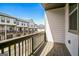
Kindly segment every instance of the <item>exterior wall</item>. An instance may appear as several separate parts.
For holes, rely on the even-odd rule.
[[[47,10],[46,13],[45,18],[46,22],[45,20],[46,26],[46,31],[47,39],[50,41],[54,42],[65,43],[65,25],[64,27],[65,23],[64,25],[65,21],[64,16],[65,18],[64,13],[64,8],[59,8],[57,9]],[[51,35],[52,35],[52,36],[51,37]],[[52,40],[51,41],[51,39],[52,39]]]
[[[16,22],[16,19],[11,18],[7,17],[4,19],[6,20],[6,24],[9,25],[17,25],[13,22]],[[11,23],[7,23],[7,18],[10,22]]]
[[[30,28],[34,28],[34,23],[30,22],[29,21],[29,26]]]
[[[25,26],[23,27],[28,27],[28,23],[26,22],[25,21]]]
[[[9,37],[11,38],[11,37],[16,37],[20,35],[22,35],[22,36],[25,35],[29,33],[29,28],[28,27],[30,27],[30,30],[33,33],[34,31],[33,30],[35,29],[33,20],[29,22],[26,21],[21,21],[21,20],[19,20],[18,18],[13,18],[14,17],[8,16],[5,14],[4,16],[3,14],[0,14],[0,30],[4,30],[4,33],[2,34],[2,32],[0,33],[0,35],[2,39],[1,40],[5,38],[6,39]],[[11,32],[9,31],[11,27],[13,28],[14,31],[13,32],[12,31]],[[23,30],[19,32],[18,31],[19,28],[21,28]],[[1,17],[4,18],[4,21],[2,22],[1,21],[3,21],[1,20]],[[19,22],[19,24],[16,23]],[[26,31],[24,31],[24,28]],[[2,17],[1,15],[3,15]],[[7,37],[8,34],[8,37]],[[15,30],[17,30],[15,31]],[[6,34],[4,35],[4,34]],[[18,35],[18,34],[20,34]],[[8,21],[8,22],[7,21]],[[16,31],[17,31],[17,32]],[[11,36],[12,35],[12,36]]]
[[[69,18],[68,17],[69,14],[68,13],[69,9],[68,11],[68,4],[66,4],[65,9],[65,43],[68,49],[71,54],[72,55],[76,55],[77,57],[78,53],[78,35],[70,33],[69,31],[68,33],[68,24],[69,26],[68,22]],[[71,44],[68,43],[68,40],[72,41],[71,42]]]
[[[21,21],[16,21],[20,24],[17,24],[17,27],[23,27],[24,25],[24,23]],[[23,23],[23,25],[21,24]]]
[[[0,16],[0,24],[12,25],[17,25],[13,22],[16,22],[16,19],[11,18],[7,17],[4,16]],[[1,17],[3,17],[5,20],[5,22],[1,22]],[[7,23],[7,20],[11,21],[9,22],[11,23]]]

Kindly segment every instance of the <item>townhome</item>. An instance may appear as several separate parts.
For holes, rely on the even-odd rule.
[[[22,19],[16,18],[7,14],[0,12],[0,40],[4,40],[12,38],[19,36],[22,36],[27,34],[32,33],[36,30],[34,29],[38,29],[37,28],[34,22],[32,21],[34,20],[29,20],[29,21]]]
[[[3,40],[11,38],[15,36],[16,24],[16,18],[13,17],[8,15],[9,14],[5,14],[0,12],[0,40]]]
[[[16,28],[17,32],[16,36],[20,36],[24,35],[24,21],[21,20],[23,19],[18,19],[18,17],[16,23],[17,21],[17,27],[16,25],[17,29]]]
[[[38,28],[38,25],[36,24],[34,24],[34,32],[36,32]]]
[[[5,20],[0,14],[0,40],[4,40],[5,38]]]
[[[17,36],[24,35],[28,34],[28,25],[29,23],[25,20],[21,19],[17,19],[16,23],[17,21],[17,35],[16,33]]]
[[[7,17],[6,20],[6,38],[9,39],[15,37],[16,31],[16,18]]]
[[[31,19],[28,20],[29,24],[29,33],[33,33],[34,31],[34,26],[35,24],[33,20]]]
[[[29,28],[29,22],[25,20],[24,21],[24,35],[28,34],[29,32],[28,26]]]

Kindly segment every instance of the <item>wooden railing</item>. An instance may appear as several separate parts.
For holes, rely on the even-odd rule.
[[[0,42],[0,53],[8,56],[25,56],[32,55],[37,48],[43,43],[45,42],[45,32],[43,31],[44,32],[39,32],[26,35],[20,37],[12,38],[14,39],[5,40]]]

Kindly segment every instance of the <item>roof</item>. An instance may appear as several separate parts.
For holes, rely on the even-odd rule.
[[[8,14],[1,12],[0,11],[0,15],[2,16],[14,18],[16,17],[11,16]]]
[[[1,12],[0,11],[0,15],[3,16],[7,17],[14,18],[19,21],[26,22],[28,21],[26,20],[14,17],[8,14]]]
[[[7,17],[14,18],[19,21],[26,22],[34,23],[33,19],[29,18],[30,19],[23,19],[11,16],[8,14],[1,12],[0,11],[0,15],[3,16]]]
[[[25,19],[17,18],[18,21],[26,22],[30,23],[28,22],[33,22],[29,19]]]
[[[27,19],[27,22],[34,23],[33,19]]]

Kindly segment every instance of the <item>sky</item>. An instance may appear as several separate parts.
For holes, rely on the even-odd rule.
[[[0,3],[0,12],[2,12],[10,15],[16,17],[23,19],[33,19],[36,24],[44,24],[44,10],[41,4],[39,3]]]

